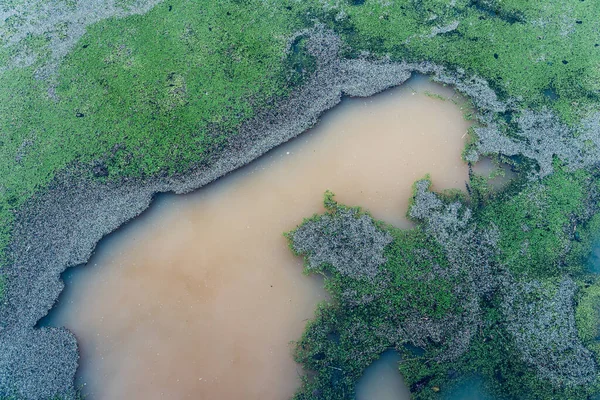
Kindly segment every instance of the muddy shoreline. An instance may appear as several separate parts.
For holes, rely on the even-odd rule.
[[[498,100],[493,90],[481,79],[467,77],[464,71],[451,72],[429,63],[407,64],[387,61],[351,60],[339,58],[340,39],[322,28],[298,33],[309,37],[308,50],[317,60],[316,71],[306,84],[273,110],[260,113],[242,126],[240,133],[232,137],[225,149],[206,166],[183,175],[137,179],[124,179],[119,182],[104,183],[84,178],[84,172],[76,168],[66,171],[44,192],[29,201],[18,213],[9,251],[12,262],[5,270],[8,283],[4,303],[0,308],[0,393],[29,399],[46,398],[59,394],[65,398],[75,397],[73,383],[79,356],[76,338],[65,328],[34,328],[54,305],[64,286],[59,275],[67,268],[86,263],[101,239],[141,213],[149,206],[155,194],[165,192],[186,193],[201,187],[252,161],[273,148],[304,132],[316,123],[320,115],[340,102],[343,95],[366,97],[403,83],[415,72],[431,75],[436,81],[453,86],[472,100],[477,108],[480,122],[489,124],[486,132],[499,137],[503,135],[492,123],[494,115],[505,112],[510,106]],[[491,153],[495,149],[489,144],[481,147]],[[474,160],[477,153],[468,155]]]

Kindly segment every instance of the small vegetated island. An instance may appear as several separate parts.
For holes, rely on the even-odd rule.
[[[64,288],[58,276],[65,268],[86,262],[98,240],[145,209],[156,192],[193,190],[246,163],[312,126],[321,113],[339,102],[341,95],[367,96],[406,81],[412,73],[422,73],[461,92],[472,102],[474,123],[463,157],[469,164],[486,155],[509,165],[518,175],[507,187],[495,191],[485,177],[471,174],[466,193],[430,191],[436,176],[417,181],[408,214],[415,228],[403,231],[373,219],[366,211],[337,204],[332,193],[325,193],[326,213],[309,218],[287,236],[293,251],[305,257],[307,271],[324,274],[331,300],[321,305],[295,348],[295,358],[309,371],[296,399],[348,399],[354,396],[354,385],[366,367],[389,347],[401,352],[400,370],[415,399],[443,398],[464,377],[479,377],[497,399],[588,399],[599,393],[600,283],[589,262],[600,223],[600,3],[595,1],[457,0],[321,0],[317,1],[225,0],[221,1],[181,0],[5,0],[0,8],[0,398],[75,398],[73,381],[78,359],[76,339],[65,329],[35,327]]]

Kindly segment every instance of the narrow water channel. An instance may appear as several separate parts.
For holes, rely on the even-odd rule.
[[[302,260],[292,256],[281,233],[293,229],[303,218],[322,211],[322,195],[327,188],[335,192],[340,203],[365,206],[376,217],[405,228],[411,226],[405,215],[413,182],[430,172],[435,189],[464,188],[469,172],[460,157],[468,127],[457,104],[463,101],[451,91],[418,76],[400,87],[367,99],[348,99],[324,116],[317,127],[239,170],[194,193],[185,196],[159,195],[149,211],[102,242],[88,265],[65,272],[66,290],[45,324],[68,327],[79,339],[81,358],[77,382],[90,399],[286,399],[295,392],[302,372],[292,359],[290,341],[298,339],[318,303],[326,298],[319,279],[302,275]],[[447,102],[434,97],[432,92],[456,100]]]

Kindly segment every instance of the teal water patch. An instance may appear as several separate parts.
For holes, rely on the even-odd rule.
[[[590,256],[588,260],[588,268],[590,272],[596,273],[600,273],[600,243],[597,242],[592,249]]]
[[[496,400],[486,391],[484,380],[480,377],[472,377],[461,380],[456,386],[449,390],[447,394],[441,397],[444,400]]]
[[[410,399],[410,392],[404,383],[404,381],[398,369],[398,364],[401,359],[400,355],[394,350],[388,350],[381,355],[379,359],[373,362],[365,371],[363,375],[356,384],[356,400],[406,400]]]

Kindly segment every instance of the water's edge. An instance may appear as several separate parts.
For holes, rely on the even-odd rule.
[[[422,76],[366,100],[345,98],[342,103],[326,113],[316,127],[210,185],[186,195],[160,195],[142,215],[103,240],[86,266],[69,269],[63,275],[66,287],[45,322],[54,327],[68,327],[78,338],[82,354],[77,381],[91,398],[154,398],[156,386],[172,397],[275,399],[290,398],[299,385],[297,365],[292,360],[289,343],[299,339],[319,300],[324,299],[320,281],[302,275],[302,258],[292,256],[281,233],[293,229],[305,216],[324,211],[321,197],[327,188],[337,193],[339,200],[349,205],[363,205],[373,216],[403,229],[413,225],[405,216],[414,181],[430,172],[438,189],[465,188],[469,167],[460,157],[469,125],[458,106],[466,102],[452,90],[428,81]],[[431,98],[431,92],[448,99]],[[262,367],[246,369],[249,364]]]
[[[243,126],[241,133],[233,138],[225,151],[208,167],[198,169],[183,176],[142,179],[125,179],[118,183],[103,183],[83,179],[84,172],[73,169],[58,177],[48,190],[29,202],[19,213],[9,250],[13,263],[5,268],[9,283],[5,303],[0,310],[0,370],[9,371],[9,376],[0,377],[3,381],[12,382],[22,396],[29,398],[50,397],[58,393],[66,397],[74,397],[73,381],[78,362],[78,352],[76,340],[68,330],[61,328],[34,329],[35,325],[54,305],[64,285],[59,276],[66,268],[87,263],[98,241],[147,209],[155,194],[165,192],[186,193],[198,188],[248,163],[273,148],[305,131],[316,123],[320,115],[340,102],[342,95],[366,97],[403,83],[415,72],[430,74],[444,82],[453,80],[458,90],[470,95],[468,84],[440,67],[431,64],[381,63],[362,60],[338,59],[339,39],[331,33],[320,31],[312,33],[309,49],[318,59],[317,71],[306,86],[281,104],[276,111],[265,111]]]

